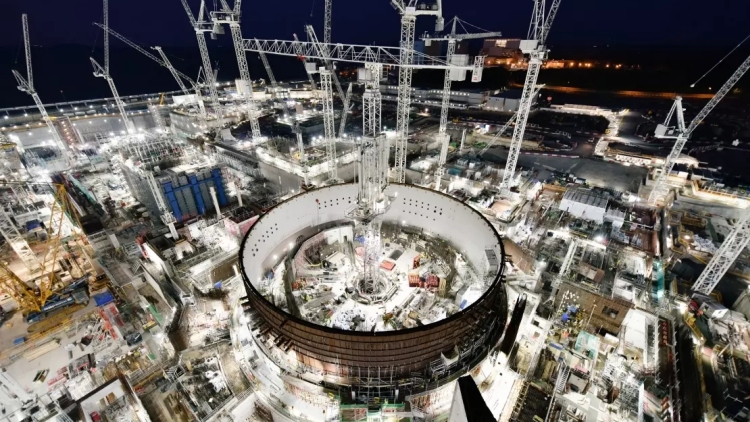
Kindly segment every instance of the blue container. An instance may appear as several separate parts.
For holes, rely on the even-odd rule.
[[[103,293],[97,294],[93,296],[97,306],[103,306],[109,303],[114,301],[113,295],[109,292],[105,292]]]

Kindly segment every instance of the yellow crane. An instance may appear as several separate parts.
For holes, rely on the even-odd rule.
[[[25,313],[34,312],[40,312],[49,298],[64,287],[57,282],[55,271],[55,266],[58,261],[62,244],[61,240],[65,224],[66,214],[70,217],[75,226],[81,227],[81,223],[74,209],[70,206],[65,185],[61,183],[11,182],[0,182],[0,186],[12,184],[31,186],[38,186],[53,187],[55,192],[54,199],[50,206],[51,212],[47,228],[50,234],[47,243],[47,247],[41,265],[41,276],[37,278],[38,286],[31,286],[22,280],[4,263],[0,263],[0,291],[9,295],[18,303],[19,309]],[[85,239],[81,231],[73,227],[72,236],[80,246]]]

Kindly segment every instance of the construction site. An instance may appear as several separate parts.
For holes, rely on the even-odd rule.
[[[26,69],[12,71],[19,87],[35,105],[0,110],[0,349],[0,421],[265,421],[522,421],[750,421],[750,253],[750,219],[745,188],[731,186],[683,150],[693,135],[705,138],[709,114],[750,68],[748,57],[697,114],[676,96],[644,136],[669,146],[654,150],[632,136],[643,126],[631,110],[600,105],[553,104],[543,98],[538,77],[548,58],[547,40],[561,1],[534,0],[530,30],[513,53],[524,60],[522,89],[453,89],[453,82],[481,83],[487,52],[468,53],[470,40],[498,40],[502,33],[480,29],[458,18],[444,19],[442,2],[391,1],[402,28],[399,47],[332,43],[331,0],[326,0],[322,38],[310,24],[288,41],[247,38],[240,25],[242,2],[191,5],[184,0],[186,30],[196,34],[202,66],[195,79],[176,69],[162,47],[145,48],[110,27],[108,0],[103,1],[102,23],[96,23],[105,56],[91,59],[95,77],[105,80],[112,98],[46,104],[34,86],[32,59],[35,15],[21,15]],[[110,51],[110,38],[131,47],[173,76],[180,90],[120,97],[109,66],[125,66]],[[218,36],[229,33],[240,76],[233,81],[218,81],[210,53]],[[305,69],[306,81],[276,81],[268,56],[288,57],[288,65]],[[414,71],[440,72],[442,91],[411,87]],[[251,78],[247,57],[257,57],[266,71],[265,79]],[[435,25],[415,46],[415,21]]]

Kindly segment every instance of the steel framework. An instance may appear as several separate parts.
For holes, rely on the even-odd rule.
[[[396,112],[397,116],[396,129],[397,136],[395,148],[395,160],[393,176],[393,180],[398,183],[405,183],[405,171],[408,140],[409,114],[411,98],[412,69],[407,66],[412,64],[414,59],[414,52],[413,47],[414,43],[416,16],[408,14],[404,14],[401,19],[400,50],[399,62],[403,65],[399,69],[398,79],[397,100],[397,107]]]
[[[57,146],[60,150],[61,155],[67,164],[70,165],[70,158],[68,154],[66,145],[56,128],[52,120],[48,114],[33,84],[33,71],[32,66],[29,33],[27,15],[23,13],[22,18],[23,34],[27,73],[27,79],[24,79],[20,73],[13,69],[12,72],[18,83],[18,89],[30,95],[34,101]]]
[[[522,52],[529,55],[527,73],[517,113],[517,119],[508,153],[507,161],[500,187],[501,195],[507,195],[514,179],[515,171],[523,140],[525,129],[532,104],[539,74],[543,62],[546,58],[547,52],[545,45],[546,39],[560,4],[561,0],[554,0],[549,13],[545,19],[545,0],[535,0],[528,36],[528,40],[522,41]]]
[[[107,82],[113,95],[113,98],[128,133],[131,134],[135,133],[135,127],[132,122],[128,119],[123,102],[117,90],[113,79],[110,75],[109,33],[108,0],[103,0],[104,51],[104,66],[102,67],[94,58],[90,58],[94,71],[94,76],[104,78]]]
[[[696,116],[686,129],[683,111],[681,97],[676,97],[672,107],[666,118],[665,123],[657,127],[655,136],[661,138],[675,138],[675,143],[667,158],[662,172],[657,178],[648,200],[650,203],[654,203],[663,198],[669,193],[669,188],[667,185],[667,181],[676,161],[679,157],[683,148],[692,133],[715,107],[744,75],[750,68],[750,56],[745,60],[716,93],[713,97]],[[673,115],[676,117],[677,125],[672,134],[668,133],[669,125]]]
[[[459,73],[455,74],[448,69],[445,72],[441,106],[441,110],[438,134],[436,138],[441,147],[438,165],[436,172],[435,185],[435,190],[440,190],[440,186],[445,170],[450,137],[447,133],[447,124],[451,93],[451,86],[452,80],[462,80],[464,75]],[[488,32],[473,34],[456,34],[457,24],[464,24],[455,16],[451,21],[451,32],[445,36],[441,37],[424,37],[425,42],[440,41],[447,41],[448,45],[447,47],[446,60],[449,64],[453,62],[453,58],[458,42],[468,39],[477,39],[490,37],[501,36],[501,32]],[[482,67],[484,62],[484,56],[478,56],[477,59],[481,59]],[[481,72],[481,65],[478,71]],[[473,73],[477,73],[476,69]]]
[[[328,165],[328,174],[329,180],[333,181],[337,179],[336,150],[336,137],[334,125],[333,103],[332,90],[332,72],[322,67],[319,72],[320,78],[322,105],[322,110],[324,122],[324,132],[326,148],[326,153]]]
[[[709,295],[750,242],[750,210],[745,210],[743,217],[739,220],[706,267],[700,275],[692,287],[694,291]]]
[[[401,59],[403,47],[344,44],[337,43],[328,45],[311,41],[299,41],[248,39],[243,39],[243,46],[245,51],[256,52],[293,57],[309,60],[326,60],[364,64],[371,63],[416,69],[437,69],[444,70],[448,69],[474,71],[476,67],[472,64],[462,65],[453,65],[446,62],[444,58],[427,55],[419,52],[411,51],[413,61],[407,63]],[[322,54],[318,48],[328,48],[329,55]]]
[[[201,0],[198,16],[194,16],[186,0],[181,0],[183,6],[189,18],[191,25],[195,31],[201,56],[206,84],[208,85],[209,93],[220,127],[223,123],[222,108],[218,95],[216,79],[211,63],[205,38],[205,33],[209,32],[213,34],[215,31],[214,25],[206,19],[205,2]],[[241,76],[243,70],[242,63],[238,63],[239,65]],[[238,54],[238,62],[241,60]],[[245,62],[245,70],[246,68],[246,60]]]

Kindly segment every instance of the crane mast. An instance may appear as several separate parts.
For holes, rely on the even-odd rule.
[[[487,144],[476,156],[481,156],[487,152],[491,148],[510,126],[512,124],[515,122],[519,114],[516,111],[511,117],[497,132],[495,135]],[[543,85],[537,85],[536,89],[533,94],[533,97],[536,97]]]
[[[347,120],[348,115],[348,111],[350,106],[352,91],[352,86],[351,82],[348,86],[345,96],[343,100],[343,104],[340,119],[340,125],[338,133],[338,138],[343,138],[345,133],[345,128]]]
[[[22,24],[23,28],[24,48],[26,61],[27,75],[25,80],[17,70],[11,70],[17,81],[19,90],[30,95],[34,101],[57,146],[60,150],[63,160],[68,167],[72,162],[68,154],[67,146],[56,129],[52,120],[48,114],[33,84],[33,73],[28,21],[26,14],[22,14]]]
[[[527,73],[517,113],[517,120],[511,140],[511,144],[508,153],[507,161],[500,187],[501,195],[507,195],[512,185],[530,111],[534,98],[534,93],[540,70],[547,54],[545,43],[547,37],[561,0],[554,0],[549,13],[545,21],[545,0],[535,0],[533,12],[527,40],[522,41],[521,49],[523,53],[529,54]]]
[[[437,16],[436,31],[442,31],[443,23],[441,1],[437,1],[435,9],[416,9],[416,0],[391,0],[392,5],[401,13],[400,49],[400,63],[407,65],[399,68],[397,108],[395,163],[392,177],[396,183],[405,183],[405,170],[408,141],[409,115],[411,96],[412,68],[408,66],[413,63],[414,53],[415,23],[418,15],[430,15]]]
[[[263,52],[259,52],[259,57],[260,57],[268,76],[272,89],[271,98],[275,99],[279,91],[279,88],[276,80],[267,58],[266,54]],[[243,53],[244,55],[244,50]]]
[[[295,53],[302,62],[305,67],[305,71],[308,77],[313,95],[315,95],[316,91],[316,84],[314,79],[312,75],[313,73],[308,70],[308,64],[307,60],[302,51],[299,41],[298,37],[295,32],[293,35],[295,42],[294,47]]]
[[[330,182],[334,182],[337,180],[336,155],[336,137],[334,125],[333,101],[332,92],[332,72],[325,68],[320,68],[320,75],[321,94],[323,108],[324,132],[326,147],[326,152],[328,163],[328,177]]]
[[[685,123],[681,97],[676,97],[672,107],[663,125],[659,125],[654,133],[657,138],[675,138],[675,143],[667,158],[662,173],[658,176],[648,199],[649,203],[655,203],[666,196],[669,192],[669,187],[667,183],[670,174],[685,145],[693,132],[716,106],[731,90],[750,68],[750,55],[738,68],[690,123],[686,128]],[[674,129],[674,134],[667,134],[668,126],[674,114],[678,124]]]
[[[247,116],[251,126],[251,131],[253,139],[258,140],[262,139],[258,118],[258,108],[255,100],[249,68],[243,45],[243,41],[240,24],[241,12],[241,0],[236,0],[232,8],[229,7],[225,0],[221,0],[221,10],[217,11],[211,12],[211,18],[215,34],[222,24],[228,24],[229,26],[239,70],[241,83],[243,86],[243,94],[247,111]],[[266,70],[270,72],[270,66]],[[211,70],[207,68],[204,70]]]
[[[442,94],[441,110],[438,134],[437,133],[436,139],[441,147],[438,165],[436,172],[435,185],[435,190],[440,190],[441,181],[445,171],[445,166],[450,141],[450,137],[447,133],[447,124],[451,93],[451,84],[453,79],[460,80],[465,75],[455,74],[450,69],[446,69]],[[474,34],[456,34],[456,30],[457,24],[461,21],[455,16],[451,21],[451,32],[447,35],[443,37],[431,37],[427,36],[423,37],[425,42],[438,41],[447,41],[447,47],[446,62],[451,63],[458,43],[462,40],[500,36],[501,32],[489,32]]]
[[[90,58],[90,60],[94,69],[94,76],[103,78],[107,81],[113,96],[115,104],[120,114],[127,132],[127,133],[131,134],[135,133],[135,127],[132,122],[128,119],[127,114],[125,110],[123,101],[120,97],[115,85],[114,81],[110,74],[109,41],[109,35],[108,0],[103,0],[103,7],[104,43],[104,67],[97,63],[94,58]]]
[[[324,31],[324,35],[323,39],[325,44],[330,44],[331,42],[332,13],[332,0],[325,0]]]
[[[220,126],[223,125],[223,111],[218,95],[216,79],[211,63],[205,36],[206,32],[214,33],[218,31],[211,23],[205,20],[205,1],[201,0],[199,11],[197,19],[193,14],[186,0],[180,0],[189,18],[191,24],[196,34],[203,66],[205,79],[208,86],[210,97]],[[239,70],[242,72],[242,65]]]

